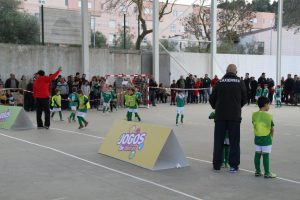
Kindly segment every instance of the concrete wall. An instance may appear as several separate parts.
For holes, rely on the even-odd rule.
[[[66,47],[44,46],[35,46],[4,44],[0,44],[0,75],[4,80],[8,77],[10,73],[15,73],[18,79],[24,74],[30,76],[42,68],[47,73],[51,73],[57,69],[57,66],[62,66],[63,70],[62,74],[66,76],[78,72],[82,73],[81,64],[81,48],[77,47]],[[106,49],[90,49],[90,75],[98,75],[102,76],[106,74],[113,74],[122,73],[126,74],[141,73],[141,55],[135,51],[113,51]]]
[[[217,65],[215,69],[215,74],[221,77],[225,74],[227,65],[233,63],[238,66],[238,72],[239,76],[244,76],[246,72],[249,72],[251,76],[259,77],[263,71],[267,74],[267,77],[272,77],[275,81],[276,75],[276,56],[262,55],[247,55],[225,54],[217,54],[216,60]],[[187,75],[186,70],[190,73],[195,74],[199,76],[204,76],[204,74],[208,73],[208,67],[210,64],[210,54],[188,53],[171,53],[178,61],[184,65],[185,71],[171,58],[171,79],[178,79],[180,75]],[[288,73],[300,75],[300,56],[282,56],[282,69],[281,74],[286,77]]]

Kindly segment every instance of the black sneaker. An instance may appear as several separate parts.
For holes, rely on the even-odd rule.
[[[48,126],[44,126],[44,128],[48,130],[50,128]]]

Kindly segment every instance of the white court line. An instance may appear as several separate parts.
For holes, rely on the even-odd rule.
[[[82,158],[79,157],[62,151],[51,147],[46,146],[31,142],[26,140],[11,136],[1,133],[0,134],[1,136],[16,140],[21,142],[33,145],[41,148],[50,150],[69,157],[82,161],[95,166],[100,167],[107,170],[126,176],[143,182],[148,183],[150,184],[164,189],[181,195],[192,199],[199,200],[204,200],[199,198],[188,194],[171,188],[154,182],[149,180],[138,177],[124,172],[108,167],[86,159]]]
[[[71,133],[85,136],[90,137],[101,139],[105,139],[102,137],[100,137],[92,135],[82,133],[74,131],[72,131],[61,129],[52,128],[50,129],[57,130],[66,132],[70,132]],[[300,184],[300,182],[298,181],[293,180],[280,177],[276,177],[277,179],[292,183]],[[188,159],[201,162],[212,164],[212,162],[210,161],[199,159],[191,157],[187,157]],[[240,168],[241,171],[243,171],[251,173],[256,173],[253,171],[249,170]]]
[[[276,177],[277,179],[292,183],[300,184],[300,182],[298,181],[293,180],[279,177]],[[186,157],[189,159],[196,161],[204,162],[207,163],[212,164],[212,162],[210,161],[203,160],[191,157]],[[255,173],[255,172],[250,170],[239,168],[239,170],[251,173]]]

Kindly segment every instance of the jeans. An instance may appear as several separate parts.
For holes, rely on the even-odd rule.
[[[210,93],[210,89],[209,88],[205,88],[204,90],[203,88],[204,96],[204,101],[202,102],[207,103],[209,98]]]

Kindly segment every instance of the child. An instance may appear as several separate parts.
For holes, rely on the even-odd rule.
[[[129,88],[127,91],[127,94],[125,96],[125,105],[127,109],[127,121],[132,121],[132,113],[134,113],[136,118],[139,120],[137,121],[141,121],[141,119],[139,115],[138,116],[137,107],[138,106],[136,96],[134,94],[134,90],[133,88]]]
[[[112,95],[111,92],[107,86],[104,89],[103,93],[102,91],[103,103],[103,113],[107,112],[108,110],[109,112],[110,107],[110,103],[112,99]]]
[[[71,109],[71,113],[68,119],[69,123],[71,123],[71,119],[73,122],[76,122],[75,118],[76,116],[76,112],[78,105],[79,100],[78,98],[78,94],[76,93],[77,89],[78,88],[74,87],[72,89],[72,93],[70,94],[68,98],[69,102],[69,106]]]
[[[110,112],[113,112],[113,108],[115,108],[117,112],[117,106],[116,107],[117,101],[117,97],[116,93],[113,88],[111,84],[109,87],[109,88],[112,98],[112,100],[110,102]]]
[[[263,175],[260,168],[260,160],[262,155],[263,157],[263,164],[265,172],[264,177],[267,178],[275,178],[276,174],[272,173],[269,168],[269,154],[271,153],[272,145],[272,140],[274,132],[273,116],[272,115],[267,113],[268,109],[269,111],[270,102],[268,98],[262,96],[258,100],[259,111],[252,114],[252,121],[254,129],[255,137],[255,147],[256,151],[254,159],[255,167],[256,171],[255,172],[255,176],[261,176]]]
[[[51,99],[51,109],[52,107],[51,112],[52,112],[51,116],[52,120],[55,114],[55,112],[59,112],[60,121],[63,121],[62,117],[61,106],[61,100],[60,89],[56,88],[55,90],[55,94]]]
[[[255,98],[257,102],[258,98],[262,96],[262,89],[260,84],[259,83],[257,88]]]
[[[16,95],[16,102],[17,106],[23,106],[24,104],[24,98],[23,91],[22,90],[18,90],[17,94]]]
[[[78,93],[77,91],[79,98],[79,103],[77,115],[78,120],[80,127],[79,125],[79,129],[82,129],[84,127],[87,127],[88,123],[85,119],[85,115],[86,115],[88,109],[90,109],[90,104],[87,96],[83,95],[83,94],[82,90],[78,90]],[[84,126],[83,125],[84,122]]]
[[[227,168],[229,167],[229,155],[230,147],[229,136],[228,129],[225,134],[223,149],[223,155],[222,162],[223,160],[222,167]],[[216,115],[215,117],[215,112],[212,112],[209,117],[209,119],[215,119]]]
[[[181,123],[183,124],[184,113],[185,99],[185,94],[184,96],[183,91],[178,91],[178,95],[176,97],[176,107],[177,105],[176,110],[177,113],[176,118],[176,124],[178,127],[178,121],[180,115],[181,117]]]
[[[269,98],[268,97],[269,93],[268,86],[269,85],[265,84],[263,89],[262,92],[262,96]]]
[[[10,106],[14,106],[15,104],[15,99],[13,95],[9,89],[7,92],[7,99]]]
[[[137,104],[138,104],[137,106],[138,108],[141,103],[142,99],[142,94],[143,93],[139,92],[139,88],[135,88],[135,92],[134,95],[135,95],[137,100]]]
[[[276,107],[282,107],[281,98],[282,100],[282,91],[283,91],[280,85],[279,85],[276,87],[275,94]]]

